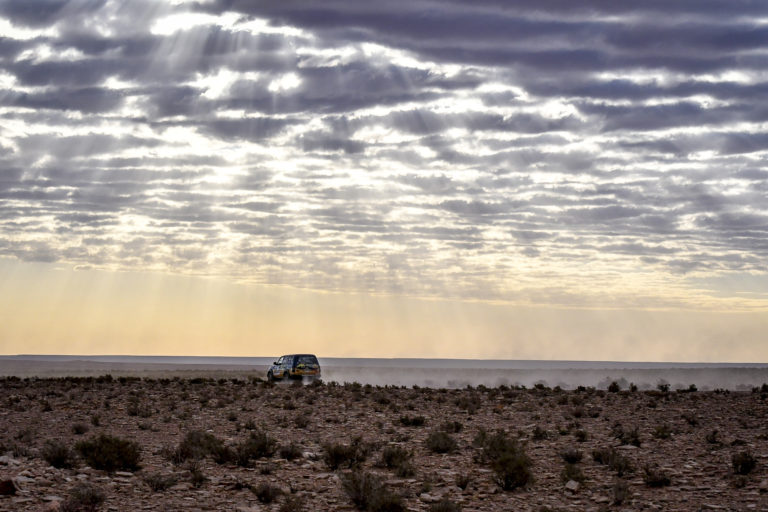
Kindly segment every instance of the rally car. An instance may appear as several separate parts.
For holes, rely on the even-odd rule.
[[[316,380],[321,378],[321,371],[319,363],[315,355],[309,354],[294,354],[282,356],[272,364],[267,373],[267,378],[269,381],[293,379],[303,379]]]

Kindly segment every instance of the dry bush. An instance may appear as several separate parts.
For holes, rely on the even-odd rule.
[[[454,452],[458,447],[456,440],[446,432],[437,430],[430,433],[426,440],[426,447],[431,451],[435,453],[447,453]]]
[[[131,471],[137,470],[141,452],[140,446],[136,442],[102,434],[97,437],[77,443],[76,448],[80,454],[91,467],[111,472],[118,470]]]
[[[366,472],[354,472],[342,476],[342,487],[358,510],[373,512],[399,512],[407,510],[403,502],[402,497],[387,490],[381,480],[376,476]]]
[[[62,501],[58,510],[61,512],[93,512],[97,511],[105,499],[104,493],[98,488],[86,483],[81,483],[74,487],[70,492],[68,497]]]
[[[41,457],[52,466],[56,468],[73,468],[76,464],[76,457],[74,452],[69,446],[58,440],[47,440],[41,450]]]

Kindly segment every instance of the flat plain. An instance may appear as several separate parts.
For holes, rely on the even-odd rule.
[[[258,374],[247,377],[140,378],[124,377],[0,378],[0,510],[221,510],[248,511],[373,510],[491,511],[500,510],[768,510],[768,385],[745,391],[681,389],[562,389],[546,387],[482,386],[453,389],[362,385],[357,383],[267,383]]]

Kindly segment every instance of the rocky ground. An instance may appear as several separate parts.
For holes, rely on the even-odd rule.
[[[768,386],[749,392],[706,391],[621,391],[496,388],[439,389],[362,386],[358,384],[271,384],[255,379],[138,379],[124,378],[0,379],[0,510],[132,510],[230,510],[234,511],[389,510],[477,511],[614,510],[768,510]]]

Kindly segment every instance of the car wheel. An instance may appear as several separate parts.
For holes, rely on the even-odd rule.
[[[272,372],[270,371],[268,371],[267,375],[267,379],[269,382],[273,382],[274,381],[274,377]]]

